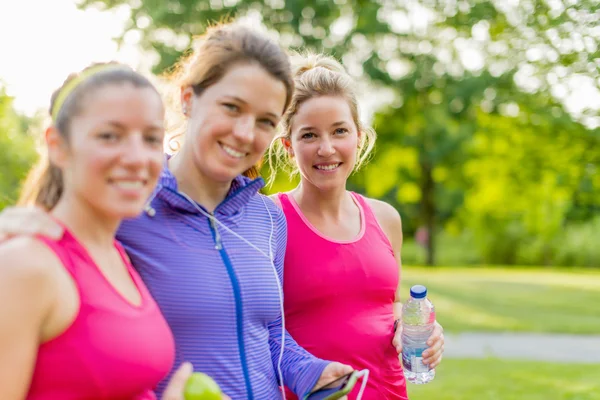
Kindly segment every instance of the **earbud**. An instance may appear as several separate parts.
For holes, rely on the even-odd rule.
[[[149,217],[154,217],[156,214],[156,212],[154,208],[152,208],[150,204],[147,204],[144,208],[144,210]]]

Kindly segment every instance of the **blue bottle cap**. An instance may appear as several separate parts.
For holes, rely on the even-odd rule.
[[[410,292],[411,297],[412,297],[416,299],[421,299],[426,297],[427,293],[427,289],[425,286],[421,285],[415,285],[411,287]]]

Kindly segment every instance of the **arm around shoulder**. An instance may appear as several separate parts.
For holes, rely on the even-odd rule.
[[[43,261],[48,251],[37,239],[23,237],[10,240],[0,244],[0,352],[0,399],[20,399],[26,396],[33,371],[44,323],[51,311],[56,287],[54,269],[48,267],[47,262]]]

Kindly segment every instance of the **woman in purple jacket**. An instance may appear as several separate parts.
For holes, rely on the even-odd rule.
[[[279,46],[255,31],[236,25],[222,25],[209,29],[196,51],[179,66],[173,82],[180,90],[181,111],[186,118],[182,144],[174,156],[168,158],[157,187],[140,217],[123,222],[117,235],[161,309],[173,332],[176,344],[176,365],[189,360],[196,370],[209,373],[232,399],[274,399],[281,396],[279,385],[284,384],[301,397],[313,389],[352,370],[349,366],[318,359],[299,347],[283,328],[281,280],[286,240],[285,217],[277,206],[257,192],[265,184],[261,178],[251,179],[243,175],[252,175],[253,166],[259,162],[276,133],[276,128],[292,96],[293,82],[288,58]],[[4,214],[0,231],[8,232],[12,229],[22,232],[27,221],[38,220],[37,231],[44,231],[43,224],[52,228],[52,222],[38,212],[32,214],[15,209]],[[40,196],[33,196],[34,204],[43,205]],[[24,221],[23,225],[11,223],[11,217]]]

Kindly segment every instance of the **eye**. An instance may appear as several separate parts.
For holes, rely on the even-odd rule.
[[[234,112],[238,112],[240,109],[237,105],[230,103],[222,103],[223,106],[230,111]]]
[[[163,139],[162,135],[156,134],[149,134],[144,137],[144,140],[148,143],[152,145],[162,145]]]
[[[335,134],[343,135],[344,134],[348,133],[348,129],[344,128],[338,128],[335,130]]]
[[[303,134],[302,133],[301,139],[311,139],[316,137],[316,134],[315,134],[311,132],[307,132]]]
[[[259,122],[264,125],[268,126],[270,128],[275,128],[277,125],[277,123],[270,119],[266,118],[259,121]]]
[[[117,133],[113,132],[102,132],[97,135],[97,137],[103,141],[110,142],[114,142],[118,140],[119,139],[119,135]]]

